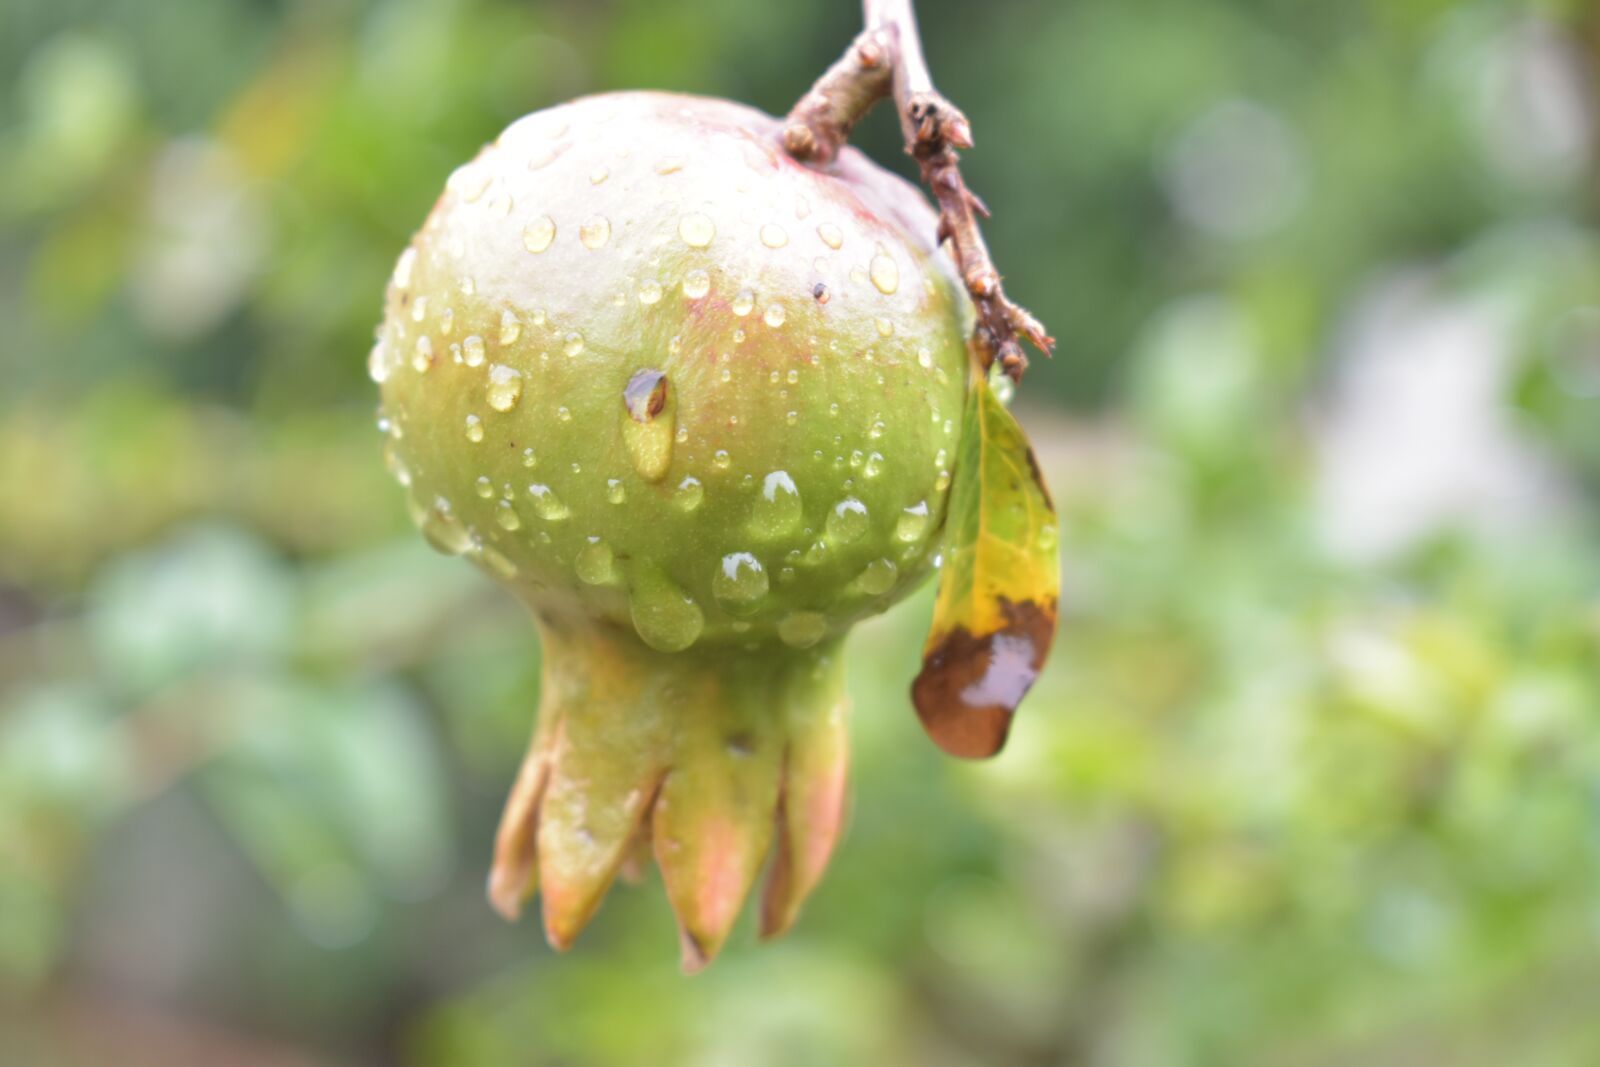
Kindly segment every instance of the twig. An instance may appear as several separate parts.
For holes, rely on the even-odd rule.
[[[957,150],[973,146],[971,127],[966,117],[934,88],[918,35],[912,0],[863,0],[866,28],[789,114],[783,133],[784,148],[796,159],[821,166],[833,161],[859,119],[884,96],[893,95],[908,152],[918,161],[923,181],[941,208],[936,241],[949,241],[960,273],[979,314],[974,340],[985,370],[998,358],[1005,373],[1018,382],[1027,364],[1019,339],[1025,339],[1048,356],[1055,342],[1035,317],[1006,297],[979,227],[978,216],[989,217],[987,206],[967,188],[959,170]]]

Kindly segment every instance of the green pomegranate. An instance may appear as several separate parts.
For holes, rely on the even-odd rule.
[[[464,555],[507,584],[534,612],[543,641],[543,685],[535,737],[502,821],[489,895],[510,916],[538,889],[550,942],[565,948],[592,915],[617,872],[652,851],[680,925],[686,967],[700,966],[718,951],[770,852],[772,859],[761,917],[764,934],[783,932],[822,872],[841,826],[847,753],[841,643],[851,624],[900,600],[932,569],[968,377],[971,306],[934,240],[937,219],[918,191],[849,148],[824,170],[799,164],[782,150],[778,120],[729,102],[652,92],[590,97],[521,118],[457,172],[394,271],[370,372],[381,387],[389,462],[427,539],[442,551]]]

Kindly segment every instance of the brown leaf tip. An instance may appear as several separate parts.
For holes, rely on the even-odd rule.
[[[1000,606],[1005,622],[997,631],[976,635],[964,627],[956,627],[925,654],[923,668],[912,685],[912,698],[921,722],[932,740],[947,753],[962,758],[987,758],[999,752],[1006,742],[1013,714],[1041,671],[1055,630],[1057,607],[1054,599],[1043,605],[1032,601],[1014,602],[1002,598]]]

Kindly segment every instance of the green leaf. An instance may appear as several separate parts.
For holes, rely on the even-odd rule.
[[[923,667],[912,687],[913,702],[931,739],[952,755],[973,758],[992,756],[1003,747],[1014,711],[1041,671],[1055,630],[1059,589],[1058,536],[1054,508],[1025,433],[993,392],[982,372],[973,370],[946,521],[946,552],[932,626],[924,648]]]

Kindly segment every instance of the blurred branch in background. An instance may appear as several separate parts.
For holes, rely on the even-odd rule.
[[[1062,508],[1063,638],[1002,759],[979,767],[945,764],[920,736],[905,697],[928,610],[925,598],[869,628],[853,666],[858,795],[835,869],[794,936],[683,983],[663,953],[672,921],[653,893],[616,893],[577,951],[556,961],[531,929],[502,927],[483,907],[478,873],[537,685],[537,649],[522,613],[457,564],[416,549],[382,462],[363,365],[386,274],[450,168],[520,113],[590,90],[641,85],[740,97],[781,113],[857,28],[854,4],[303,1],[14,2],[0,42],[0,888],[0,1046],[36,1063],[652,1064],[1574,1064],[1600,1061],[1592,992],[1600,975],[1600,551],[1600,249],[1596,229],[1597,24],[1591,4],[1497,2],[1290,5],[1228,0],[917,5],[930,65],[991,146],[1029,144],[1029,158],[971,152],[966,177],[998,211],[985,230],[1011,291],[1062,335],[1056,359],[1033,366],[1022,404]],[[851,134],[883,162],[904,167],[898,129],[882,114]]]

